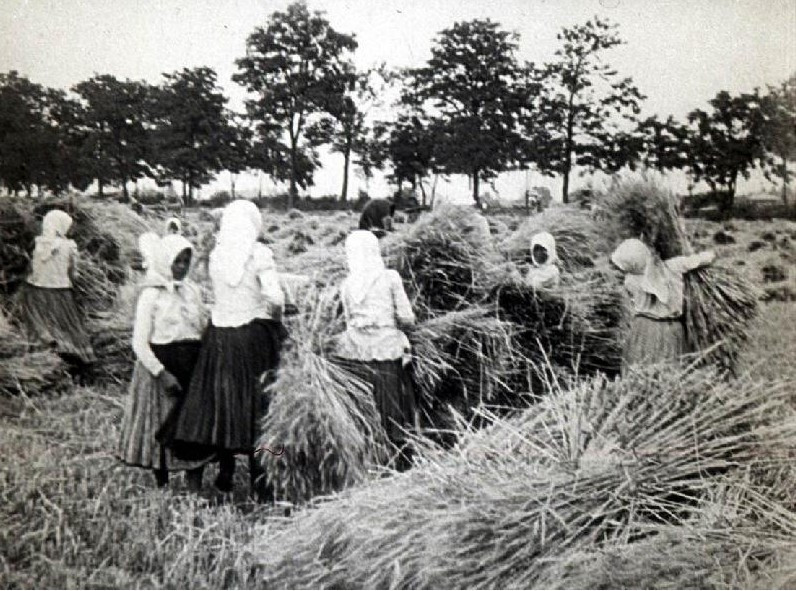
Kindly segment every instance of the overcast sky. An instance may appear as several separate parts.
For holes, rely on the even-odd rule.
[[[520,58],[539,62],[551,59],[557,46],[556,34],[562,27],[580,23],[597,14],[615,21],[626,44],[605,56],[621,73],[632,77],[647,98],[644,114],[681,115],[704,104],[721,89],[739,93],[781,81],[796,70],[796,0],[491,0],[307,0],[311,10],[324,10],[334,29],[355,34],[359,47],[355,59],[361,67],[384,61],[389,66],[417,65],[426,60],[435,34],[455,21],[487,17],[520,34]],[[215,68],[234,108],[241,108],[244,91],[229,79],[235,71],[234,60],[244,54],[246,37],[275,10],[283,10],[290,2],[279,0],[0,0],[0,71],[16,70],[36,82],[65,89],[100,72],[157,83],[162,72],[203,65]],[[325,170],[318,173],[312,195],[339,192],[341,156],[325,157]],[[519,173],[500,178],[495,187],[503,197],[514,197],[525,188],[525,175]],[[437,189],[452,197],[467,190],[466,179]],[[531,175],[530,184],[544,184],[556,190],[561,184]],[[203,194],[229,184],[226,173]],[[372,194],[386,190],[378,180],[370,185]],[[365,182],[352,177],[351,195]],[[240,181],[239,186],[257,186],[256,177]],[[264,191],[273,190],[273,185],[265,180]]]

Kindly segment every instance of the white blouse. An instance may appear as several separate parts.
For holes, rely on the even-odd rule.
[[[163,370],[163,366],[151,349],[150,344],[165,344],[187,340],[200,340],[207,320],[207,314],[198,286],[186,280],[172,292],[160,287],[145,287],[141,292],[138,299],[132,338],[133,349],[137,357],[148,371],[156,376]]]
[[[340,357],[359,360],[389,360],[401,358],[410,351],[410,343],[405,334],[398,328],[398,324],[407,325],[415,324],[415,317],[399,274],[393,270],[385,270],[372,286],[366,297],[361,302],[355,303],[348,295],[345,280],[341,288],[342,299],[346,323],[346,331],[339,337],[337,353]]]
[[[215,301],[212,311],[212,325],[219,327],[236,327],[244,325],[258,318],[269,319],[274,316],[274,308],[281,309],[284,305],[284,296],[271,249],[261,243],[257,243],[246,265],[243,278],[237,286],[231,286],[210,269],[210,275]]]
[[[29,284],[39,287],[48,288],[72,288],[72,283],[69,277],[69,268],[75,264],[77,257],[77,245],[73,240],[62,238],[53,239],[56,245],[56,251],[44,261],[45,251],[37,245],[33,253],[31,264],[31,272],[27,280]]]

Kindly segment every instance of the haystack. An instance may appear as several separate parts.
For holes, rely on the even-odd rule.
[[[36,396],[46,392],[62,390],[72,384],[65,364],[55,352],[47,350],[33,350],[22,334],[6,317],[0,309],[0,395],[5,396],[23,395],[28,396]]]
[[[613,382],[599,379],[556,388],[540,403],[508,420],[492,416],[493,427],[464,434],[458,446],[450,451],[425,450],[413,470],[345,492],[295,516],[289,525],[255,538],[263,586],[302,588],[525,588],[548,585],[561,557],[592,553],[649,538],[664,527],[685,528],[705,509],[702,501],[727,478],[765,453],[772,463],[796,445],[796,425],[786,383],[722,382],[712,371],[690,371],[658,366]],[[793,515],[771,503],[766,510],[771,519],[755,521],[744,533],[770,537],[772,521],[783,532],[796,526]],[[731,534],[744,522],[727,513],[725,523],[714,523],[711,531]],[[642,572],[634,587],[656,586]],[[572,569],[590,569],[590,564],[570,563]],[[738,544],[736,557],[744,555],[748,546]]]
[[[384,463],[388,456],[387,441],[370,387],[333,360],[334,336],[343,328],[337,314],[339,301],[333,289],[320,290],[308,285],[298,300],[301,304],[298,314],[288,320],[289,339],[284,350],[275,382],[266,386],[265,393],[269,398],[268,410],[261,427],[260,445],[274,451],[283,450],[279,456],[263,450],[260,459],[265,467],[268,481],[278,498],[297,503],[353,485],[365,479],[370,469]]]

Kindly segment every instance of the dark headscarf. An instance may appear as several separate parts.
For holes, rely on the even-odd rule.
[[[371,230],[376,236],[380,238],[384,236],[387,229],[383,220],[388,217],[391,218],[395,215],[395,204],[385,199],[371,199],[365,206],[361,214],[359,224],[359,230]]]

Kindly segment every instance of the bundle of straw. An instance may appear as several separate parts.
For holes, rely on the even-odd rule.
[[[499,261],[499,255],[493,247],[487,221],[473,209],[447,205],[424,215],[404,234],[396,237],[385,245],[388,258],[396,259],[398,270],[408,285],[411,297],[422,310],[428,310],[430,316],[436,311],[449,312],[480,301],[485,294],[484,279],[490,267]]]
[[[688,275],[685,285],[685,313],[686,334],[689,347],[692,351],[705,351],[704,359],[728,371],[735,371],[741,347],[748,338],[748,325],[758,312],[758,290],[746,279],[729,269],[721,267],[711,267],[696,270]]]
[[[33,351],[21,333],[6,319],[4,314],[0,312],[0,394],[6,396],[22,394],[35,396],[50,391],[58,391],[70,385],[71,381],[65,364],[56,353],[46,350]]]
[[[29,254],[33,248],[35,235],[33,218],[31,214],[9,198],[0,198],[0,293],[7,295],[13,294],[24,279],[28,269],[29,261]]]
[[[430,318],[407,330],[412,347],[413,361],[411,367],[414,384],[418,395],[422,426],[442,433],[452,427],[455,414],[471,416],[474,408],[483,403],[506,403],[517,406],[525,390],[514,390],[510,387],[515,381],[512,373],[517,365],[513,360],[511,324],[497,318],[487,307],[472,306],[463,310],[451,312]]]
[[[333,290],[318,290],[310,287],[303,297],[300,313],[289,322],[290,339],[283,354],[275,382],[266,386],[264,394],[270,397],[267,414],[262,423],[259,444],[275,451],[285,450],[280,456],[265,452],[260,455],[270,484],[279,497],[297,503],[350,486],[365,479],[370,467],[387,462],[387,441],[370,387],[331,359],[334,334],[339,331],[340,322],[336,317],[338,301]]]
[[[283,531],[271,532],[255,550],[259,550],[263,586],[374,588],[530,588],[550,581],[548,570],[564,553],[593,552],[610,545],[642,539],[665,526],[684,527],[700,508],[700,500],[729,473],[766,453],[773,464],[784,449],[796,447],[796,425],[786,383],[723,382],[711,371],[692,371],[660,366],[611,383],[602,379],[556,388],[541,403],[510,419],[491,416],[492,427],[464,434],[459,445],[450,451],[423,451],[412,471],[346,492],[299,515]],[[780,510],[775,515],[781,532],[796,525],[793,514]],[[655,581],[640,580],[638,587],[651,586]],[[771,417],[786,417],[785,422],[773,423]],[[734,531],[732,520],[723,529]]]

